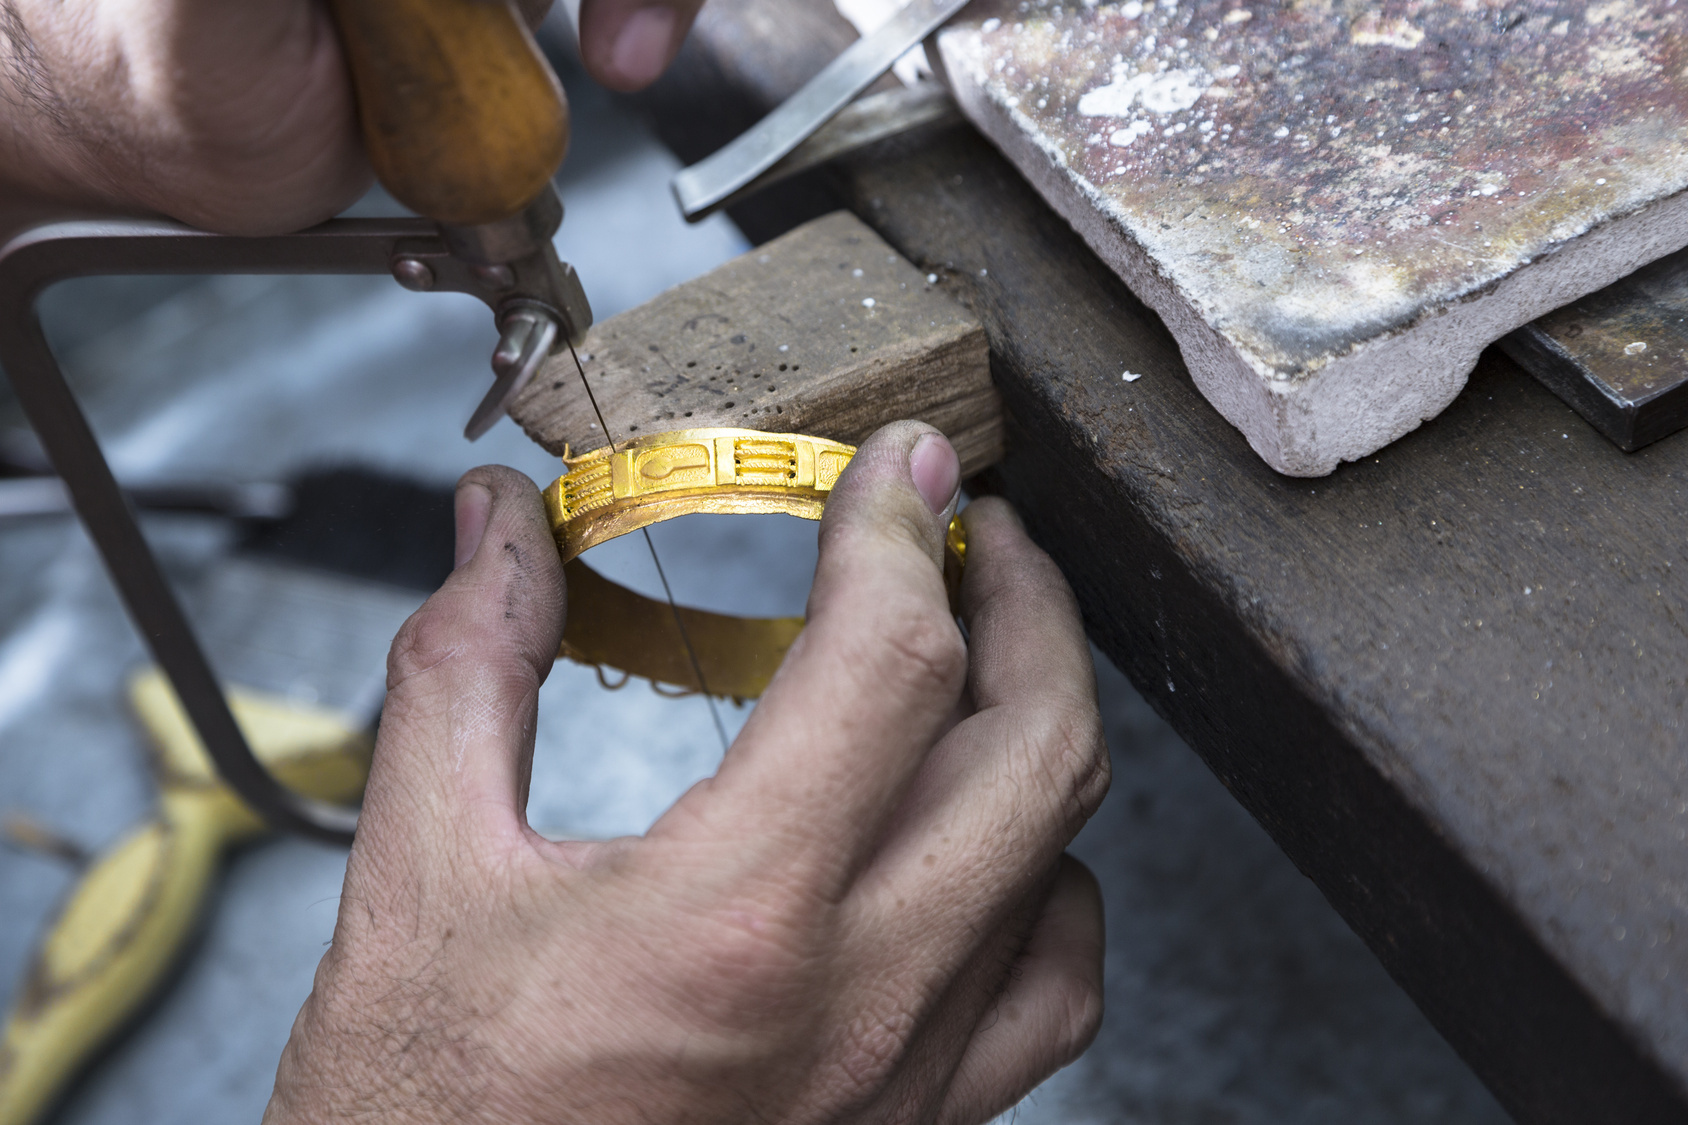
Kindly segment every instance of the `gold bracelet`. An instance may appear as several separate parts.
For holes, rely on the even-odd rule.
[[[856,450],[853,446],[810,436],[725,428],[699,428],[652,435],[563,460],[569,469],[542,493],[569,584],[569,617],[558,656],[600,668],[608,667],[682,690],[747,700],[760,696],[805,622],[802,617],[748,618],[671,605],[644,596],[601,577],[577,558],[590,547],[661,521],[690,513],[787,514],[818,521],[829,493]],[[966,550],[960,520],[952,520],[946,536],[945,579],[954,608]],[[698,660],[694,670],[686,641]]]

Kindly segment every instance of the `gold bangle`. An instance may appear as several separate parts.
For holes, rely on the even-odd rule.
[[[699,428],[652,435],[563,460],[569,469],[542,493],[569,584],[569,613],[559,656],[600,668],[607,667],[687,691],[749,700],[760,696],[805,622],[802,617],[748,618],[668,605],[611,582],[587,567],[577,557],[590,547],[661,521],[690,513],[787,514],[818,521],[829,493],[856,450],[854,446],[809,436],[724,428]],[[945,578],[953,609],[966,550],[960,520],[952,520],[946,536]],[[687,640],[702,672],[702,685],[687,653]]]

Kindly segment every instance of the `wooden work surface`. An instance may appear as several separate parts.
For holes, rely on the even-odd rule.
[[[1167,331],[975,133],[954,127],[891,141],[835,170],[830,189],[918,266],[952,279],[988,329],[994,375],[1009,413],[1009,455],[988,483],[1012,498],[1076,587],[1091,633],[1345,917],[1521,1122],[1649,1122],[1688,1119],[1688,826],[1683,684],[1688,677],[1688,437],[1679,434],[1632,455],[1620,452],[1508,360],[1492,350],[1448,412],[1379,454],[1316,481],[1275,475],[1196,392]],[[706,154],[790,92],[854,36],[825,0],[741,0],[708,5],[677,67],[646,101],[664,138],[688,161]],[[824,203],[814,181],[745,203],[735,215],[754,237],[777,231]]]

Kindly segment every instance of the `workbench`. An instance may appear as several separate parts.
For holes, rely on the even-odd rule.
[[[904,136],[740,205],[733,217],[757,241],[835,206],[849,207],[964,302],[986,323],[994,376],[1009,411],[1009,456],[974,486],[1007,495],[1074,585],[1093,638],[1312,880],[1520,1122],[1645,1122],[1688,1118],[1688,784],[1684,768],[1684,681],[1688,676],[1688,534],[1688,437],[1680,435],[1624,455],[1498,351],[1490,349],[1454,406],[1401,441],[1322,480],[1278,476],[1197,393],[1168,332],[971,129],[953,125]],[[673,72],[643,100],[660,133],[684,161],[703,157],[792,92],[855,36],[827,0],[738,0],[707,6]]]

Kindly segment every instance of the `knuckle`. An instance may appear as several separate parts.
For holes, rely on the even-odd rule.
[[[1030,719],[1030,739],[1032,750],[1052,796],[1064,810],[1070,826],[1076,828],[1089,820],[1100,806],[1111,784],[1111,766],[1098,711],[1092,703],[1075,702],[1038,708]]]
[[[401,625],[387,656],[387,687],[390,694],[413,679],[434,684],[429,688],[412,687],[413,691],[452,690],[452,684],[472,684],[484,706],[506,708],[519,705],[538,688],[538,671],[522,652],[520,640],[507,631],[476,618],[475,607],[455,592],[445,592],[433,597]],[[428,675],[450,667],[456,669],[444,680]]]
[[[1092,1044],[1100,1029],[1104,1012],[1104,999],[1102,987],[1095,975],[1073,971],[1063,977],[1058,998],[1061,1009],[1055,1029],[1055,1041],[1052,1046],[1059,1059],[1057,1066],[1065,1066],[1079,1057]]]
[[[459,651],[461,641],[456,630],[435,599],[431,599],[404,622],[395,637],[388,656],[388,690],[393,690],[412,677],[450,661]]]
[[[893,608],[882,636],[889,658],[888,667],[897,680],[918,691],[943,692],[958,691],[966,675],[967,665],[966,647],[953,621],[946,615],[923,603],[915,606]]]
[[[851,998],[852,1015],[841,1021],[828,1056],[829,1101],[838,1105],[860,1104],[881,1097],[924,1035],[943,992],[940,980],[913,979],[897,974],[885,974],[857,984]],[[887,1120],[901,1120],[907,1115],[894,1113]]]
[[[755,1033],[785,1026],[801,1018],[812,998],[821,961],[812,928],[789,904],[742,900],[710,910],[694,920],[689,941],[690,959],[699,971],[688,975],[688,1000],[695,1013],[711,1027],[741,1033]]]
[[[918,1016],[909,1004],[890,1002],[865,1007],[844,1028],[838,1053],[834,1062],[837,1100],[846,1103],[865,1099],[882,1090],[906,1057],[919,1025]]]

